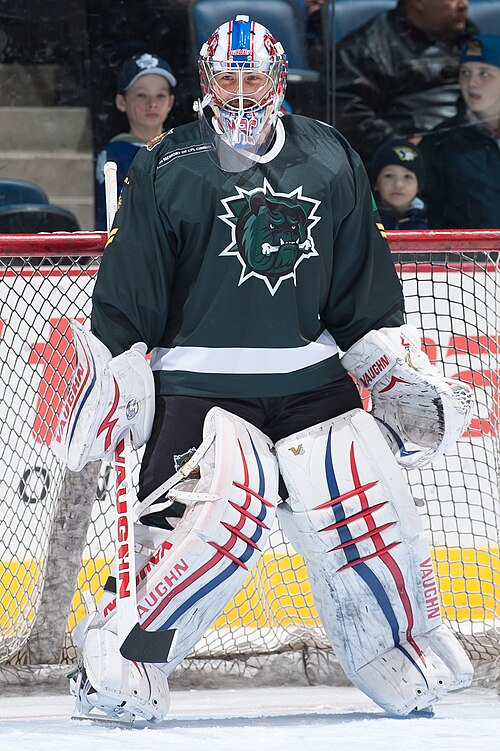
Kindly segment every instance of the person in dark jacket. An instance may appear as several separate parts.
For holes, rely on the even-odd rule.
[[[426,163],[427,173],[426,196],[429,208],[429,223],[432,228],[500,228],[500,36],[482,35],[472,39],[465,44],[461,54],[459,76],[463,105],[459,114],[436,127],[433,132],[424,138],[420,146]]]
[[[468,0],[400,0],[395,9],[379,14],[361,27],[350,33],[338,46],[336,78],[336,126],[347,138],[366,163],[377,147],[394,137],[411,138],[417,144],[420,137],[444,119],[456,115],[456,101],[459,95],[458,70],[460,49],[466,39],[479,31],[467,18]]]
[[[401,139],[393,139],[377,149],[371,164],[371,176],[375,199],[377,203],[380,217],[386,230],[413,230],[428,229],[426,206],[418,194],[424,186],[425,172],[423,158],[417,146],[408,141]]]

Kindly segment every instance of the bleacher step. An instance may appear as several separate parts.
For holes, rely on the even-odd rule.
[[[13,107],[0,107],[0,143],[3,150],[10,149],[14,150],[21,149],[35,150],[52,149],[74,149],[78,151],[92,151],[91,138],[90,115],[88,108],[82,107]]]
[[[93,163],[92,154],[64,150],[50,151],[26,151],[18,152],[1,150],[0,155],[0,176],[5,177],[23,179],[40,184],[51,198],[52,195],[80,196],[89,195],[89,187],[93,185]]]
[[[61,66],[53,64],[27,65],[16,63],[0,64],[0,105],[5,106],[9,105],[18,106],[51,106],[57,104],[60,99],[61,92],[68,86],[67,75]]]

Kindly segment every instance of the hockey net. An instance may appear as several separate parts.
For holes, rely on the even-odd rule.
[[[72,317],[84,322],[89,317],[92,290],[106,236],[100,233],[0,236],[0,681],[1,685],[26,682],[29,674],[43,680],[68,668],[77,658],[71,635],[86,611],[86,601],[99,599],[113,556],[113,480],[110,466],[97,464],[78,474],[66,472],[49,448],[61,401],[75,362],[69,327]],[[476,667],[477,677],[487,679],[495,675],[500,654],[499,459],[499,269],[500,231],[387,233],[395,263],[403,282],[409,321],[424,331],[427,354],[448,375],[473,385],[476,403],[473,423],[456,448],[428,469],[409,471],[408,478],[429,536],[441,597],[443,614],[465,646]],[[219,685],[232,677],[264,683],[294,682],[335,683],[344,681],[316,613],[303,563],[276,526],[261,561],[244,586],[173,676],[173,685]]]

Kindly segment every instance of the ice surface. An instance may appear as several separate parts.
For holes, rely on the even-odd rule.
[[[118,728],[71,720],[73,705],[71,697],[63,695],[0,697],[0,746],[3,751],[144,751],[198,751],[208,749],[216,751],[387,751],[391,748],[401,751],[469,751],[480,748],[494,751],[500,747],[500,698],[494,690],[477,688],[451,694],[436,706],[434,718],[397,719],[389,717],[355,688],[313,687],[283,687],[208,691],[173,691],[170,717],[166,721],[150,727]]]

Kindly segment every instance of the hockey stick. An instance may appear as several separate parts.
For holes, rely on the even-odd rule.
[[[135,495],[132,489],[132,478],[130,470],[130,455],[131,449],[130,432],[118,444],[115,450],[116,504],[116,553],[117,575],[116,600],[117,604],[118,636],[120,645],[120,653],[127,659],[138,662],[164,663],[168,661],[168,657],[176,634],[176,630],[154,631],[149,632],[143,629],[138,621],[137,608],[137,590],[135,556],[134,516],[133,511]]]
[[[107,232],[109,236],[117,208],[118,197],[117,180],[117,163],[108,160],[105,164],[103,169],[104,173],[105,194],[106,216]]]
[[[116,594],[118,633],[121,654],[126,659],[138,662],[167,663],[176,633],[175,630],[148,632],[140,626],[137,613],[137,588],[135,559],[134,508],[135,495],[132,489],[132,475],[130,468],[131,437],[129,432],[118,442],[114,456],[116,504],[116,549],[117,581]],[[117,205],[117,195],[116,162],[107,162],[104,167],[107,227],[108,235],[113,223]]]

